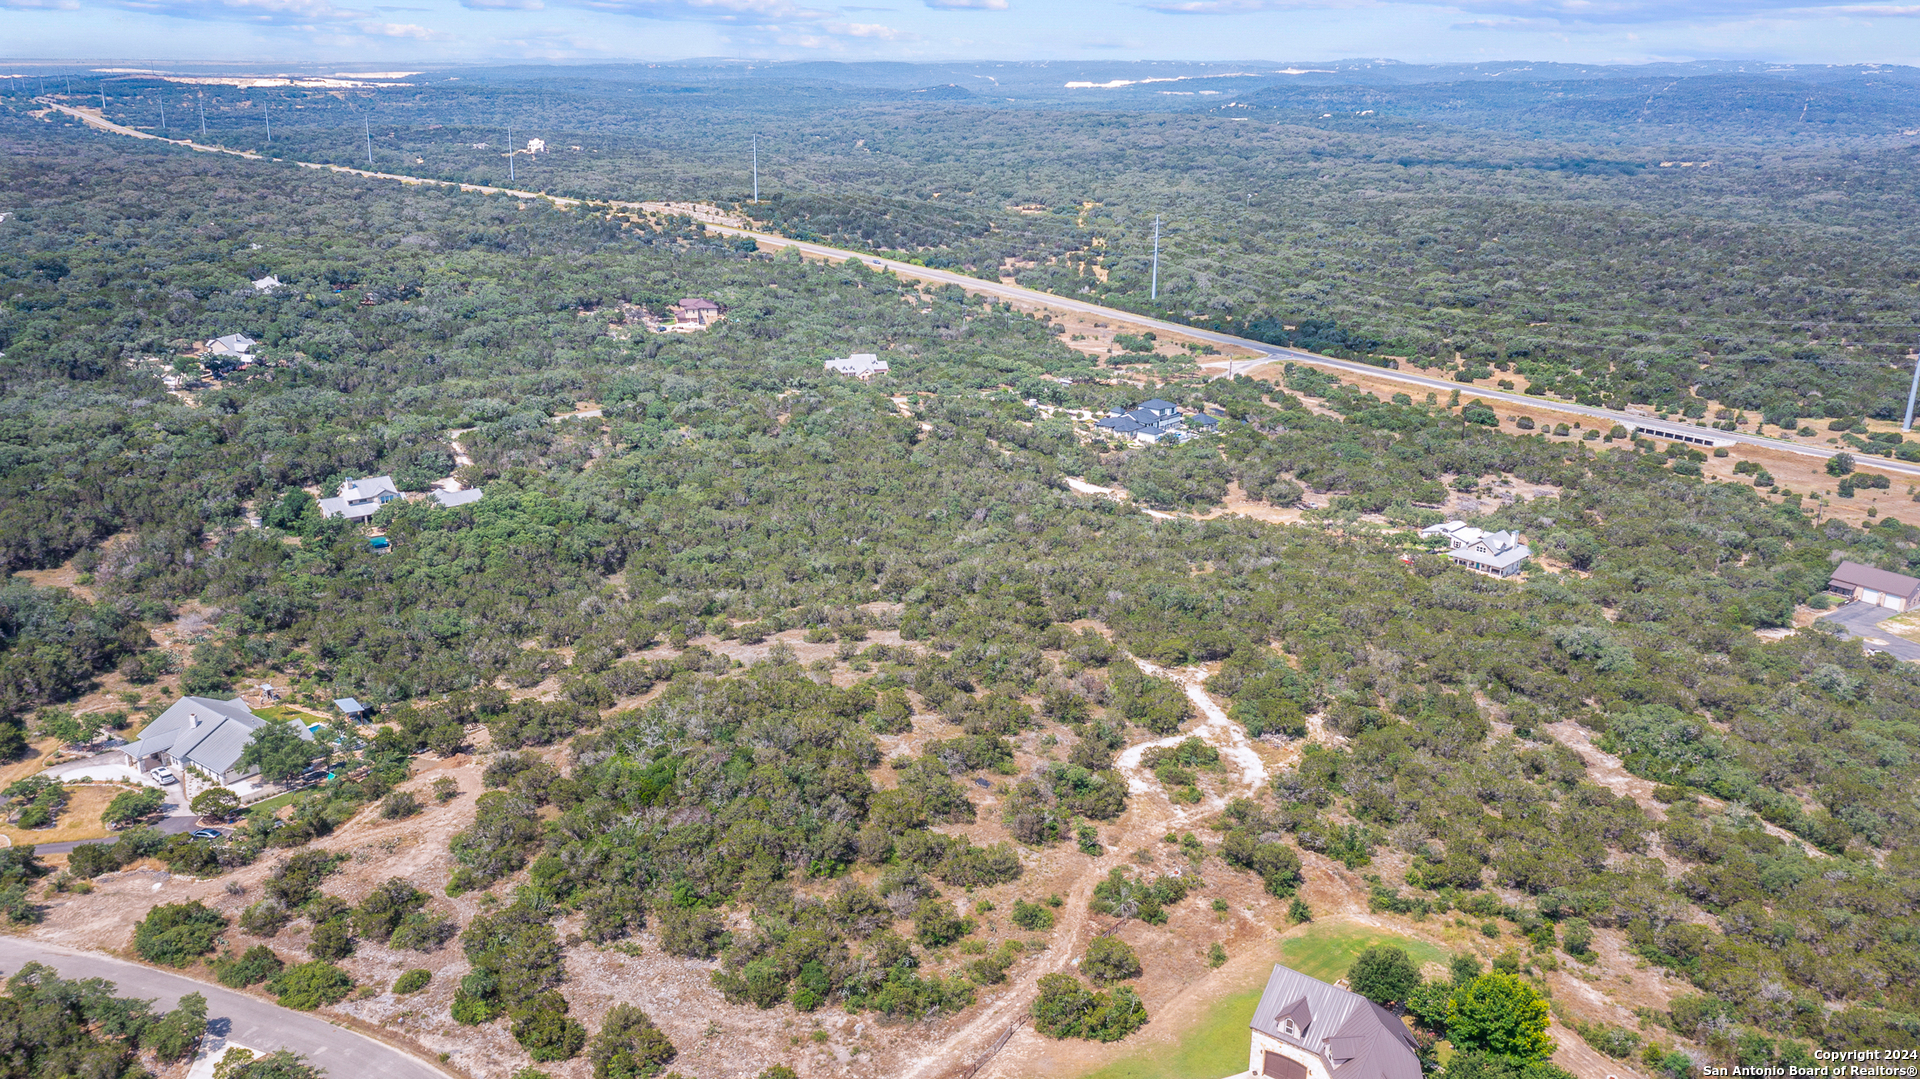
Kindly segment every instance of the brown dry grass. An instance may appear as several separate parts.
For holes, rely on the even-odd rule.
[[[5,837],[11,845],[19,846],[101,838],[112,834],[100,821],[100,815],[117,794],[137,788],[115,784],[100,783],[69,786],[69,802],[52,827],[41,829],[21,829],[12,824],[0,824],[0,837]]]

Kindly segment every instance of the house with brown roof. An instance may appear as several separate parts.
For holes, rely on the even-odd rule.
[[[710,325],[721,317],[720,308],[713,302],[703,298],[687,297],[670,307],[676,323],[681,325],[704,327]]]
[[[1899,612],[1909,611],[1920,605],[1920,579],[1849,561],[1842,561],[1831,574],[1828,591],[1854,601],[1867,603]]]
[[[1414,1035],[1401,1019],[1365,997],[1276,964],[1252,1019],[1249,1071],[1237,1079],[1422,1079]]]

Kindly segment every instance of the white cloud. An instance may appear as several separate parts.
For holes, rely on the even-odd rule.
[[[1920,6],[1885,4],[1825,4],[1803,0],[1597,0],[1413,0],[1472,13],[1510,16],[1522,20],[1551,20],[1558,23],[1650,23],[1713,20],[1745,20],[1766,15],[1819,18],[1837,15],[1920,16]]]
[[[1139,5],[1147,9],[1167,14],[1232,15],[1273,11],[1323,10],[1328,9],[1377,6],[1377,0],[1160,0]]]
[[[831,13],[801,7],[786,0],[578,0],[577,6],[596,11],[655,19],[705,21],[725,23],[802,21],[813,22],[828,18]]]
[[[386,23],[362,23],[357,27],[364,33],[375,36],[410,39],[424,41],[449,41],[453,39],[451,34],[414,24]]]
[[[370,12],[336,7],[328,0],[113,0],[113,6],[136,12],[193,20],[232,21],[284,26],[310,26],[316,23],[339,23],[369,18]]]
[[[544,0],[460,0],[462,6],[475,10],[545,10]]]
[[[1008,0],[922,0],[927,7],[942,10],[974,10],[1005,11],[1009,9]]]
[[[916,40],[916,35],[879,24],[828,23],[823,27],[827,32],[844,37],[867,38],[891,41],[903,41]]]

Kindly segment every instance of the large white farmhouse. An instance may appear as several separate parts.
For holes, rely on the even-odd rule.
[[[1504,530],[1491,532],[1455,520],[1423,528],[1419,534],[1423,537],[1443,536],[1450,544],[1449,556],[1454,563],[1470,570],[1498,577],[1509,577],[1519,572],[1531,555],[1530,549],[1518,534]]]

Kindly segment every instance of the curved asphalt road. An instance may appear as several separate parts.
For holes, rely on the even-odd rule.
[[[294,162],[300,166],[410,184],[458,188],[465,191],[546,200],[560,207],[590,206],[622,211],[645,210],[684,213],[705,223],[709,230],[724,235],[753,239],[766,248],[791,248],[825,259],[851,259],[907,277],[959,286],[983,295],[1093,315],[1145,329],[1164,331],[1254,352],[1269,361],[1292,361],[1368,376],[1426,390],[1469,393],[1481,399],[1629,425],[1651,422],[1648,416],[1505,392],[1306,352],[1131,313],[1041,291],[747,229],[682,204],[568,198],[536,192],[387,173],[316,163]],[[166,141],[200,151],[263,159],[259,154],[161,137],[105,120],[101,114],[40,98],[35,100],[98,129],[135,138]],[[1693,428],[1718,440],[1764,448],[1824,460],[1852,448],[1812,446],[1758,435]],[[1855,454],[1874,469],[1920,479],[1920,466],[1879,457]],[[1219,361],[1205,366],[1225,366],[1230,374],[1238,361]]]
[[[45,855],[67,853],[80,846],[99,844],[110,844],[118,841],[118,835],[95,839],[34,844],[36,854]],[[169,816],[155,823],[154,827],[164,835],[173,835],[187,832],[199,827],[197,817],[189,813],[185,815]]]
[[[171,1009],[184,993],[200,992],[208,999],[209,1026],[219,1032],[223,1021],[229,1027],[221,1034],[229,1041],[267,1052],[287,1049],[302,1055],[336,1079],[449,1079],[449,1073],[418,1058],[346,1028],[336,1026],[312,1014],[294,1011],[213,985],[106,956],[72,950],[17,937],[0,937],[0,970],[11,975],[28,962],[39,962],[57,969],[62,977],[73,979],[99,977],[116,983],[118,995],[143,999],[156,998],[156,1009]]]

